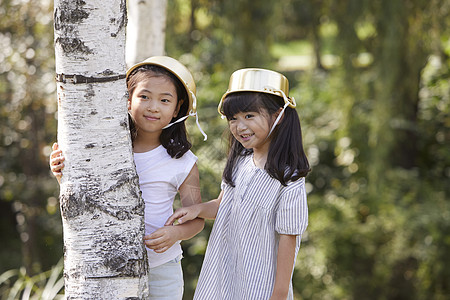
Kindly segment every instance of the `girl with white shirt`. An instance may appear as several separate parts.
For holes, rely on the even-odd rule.
[[[182,299],[184,285],[181,266],[182,250],[179,241],[191,238],[203,229],[204,219],[197,218],[178,226],[164,226],[165,222],[173,212],[174,197],[179,193],[182,207],[201,203],[198,167],[196,166],[197,157],[190,151],[191,145],[188,139],[184,120],[189,116],[196,116],[196,86],[191,74],[184,65],[172,58],[164,56],[155,56],[133,66],[127,72],[127,86],[129,94],[128,106],[135,165],[139,179],[139,184],[145,204],[145,234],[144,241],[147,248],[149,267],[149,299],[162,300]],[[51,170],[59,181],[62,175],[64,157],[55,142],[50,159]]]
[[[227,162],[223,175],[222,190],[218,198],[207,202],[178,209],[165,224],[172,224],[176,220],[182,224],[197,217],[215,219],[195,293],[194,299],[228,299],[232,300],[263,299],[293,299],[292,274],[302,235],[307,226],[308,216],[304,178],[310,170],[306,156],[303,149],[300,122],[295,108],[296,103],[293,97],[288,97],[288,81],[283,75],[273,71],[262,69],[241,69],[231,75],[228,91],[224,95],[219,105],[219,112],[227,118],[230,132],[230,144]]]

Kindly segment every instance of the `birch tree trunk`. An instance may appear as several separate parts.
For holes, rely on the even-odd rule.
[[[126,49],[126,60],[128,67],[151,56],[160,55],[164,55],[165,37],[166,18],[167,0],[128,0],[128,17]]]
[[[61,183],[60,200],[64,240],[64,269],[66,299],[146,299],[148,293],[146,252],[143,243],[144,225],[143,220],[144,204],[139,191],[137,175],[135,170],[128,127],[125,76],[125,42],[126,4],[124,0],[54,0],[55,47],[58,108],[58,142],[66,158],[64,172]]]

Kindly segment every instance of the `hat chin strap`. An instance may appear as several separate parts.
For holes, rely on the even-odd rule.
[[[267,140],[277,125],[281,118],[284,113],[285,110],[291,103],[286,95],[282,90],[269,87],[265,87],[265,89],[281,93],[281,94],[283,97],[285,103],[282,109],[282,110],[277,117],[268,134],[265,140]]]
[[[288,107],[289,103],[290,102],[286,102],[282,109],[282,110],[277,117],[268,134],[265,140],[267,140],[275,128],[278,124],[278,123],[280,120],[286,108]]]
[[[192,110],[191,110],[188,115],[185,116],[171,123],[170,123],[161,129],[165,129],[170,127],[175,124],[183,121],[189,117],[190,116],[195,116],[196,120],[196,123],[198,128],[204,137],[204,141],[208,140],[207,139],[207,136],[205,132],[202,129],[199,123],[198,116],[197,112],[192,112]],[[194,94],[191,91],[191,94],[195,102],[196,102],[196,98]]]

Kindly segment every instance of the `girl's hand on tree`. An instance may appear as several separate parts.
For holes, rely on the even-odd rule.
[[[172,245],[180,239],[178,235],[178,229],[174,226],[165,226],[160,228],[151,234],[144,237],[144,243],[148,248],[153,250],[157,253],[162,253],[169,249]]]
[[[62,171],[64,167],[64,163],[65,158],[62,153],[57,143],[52,144],[52,150],[53,150],[50,155],[50,161],[49,159],[50,167],[52,173],[56,178],[59,183],[62,176]]]
[[[191,206],[179,208],[169,217],[165,224],[166,226],[173,225],[173,224],[177,219],[179,224],[181,224],[194,219],[198,217],[199,213],[198,205],[193,205]]]

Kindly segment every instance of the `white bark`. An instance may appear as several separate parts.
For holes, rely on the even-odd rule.
[[[129,67],[140,61],[144,60],[151,56],[160,55],[164,55],[165,36],[166,18],[167,0],[128,0],[128,17],[126,49],[126,62]]]
[[[64,241],[64,267],[66,299],[147,299],[147,262],[143,239],[144,228],[143,217],[144,204],[139,192],[138,181],[133,159],[127,119],[125,72],[125,34],[126,12],[125,0],[54,0],[55,44],[58,108],[58,142],[66,158],[64,172],[61,183],[60,199]],[[70,75],[77,75],[95,78],[91,83],[74,82]],[[102,79],[109,78],[107,82],[97,82]]]

